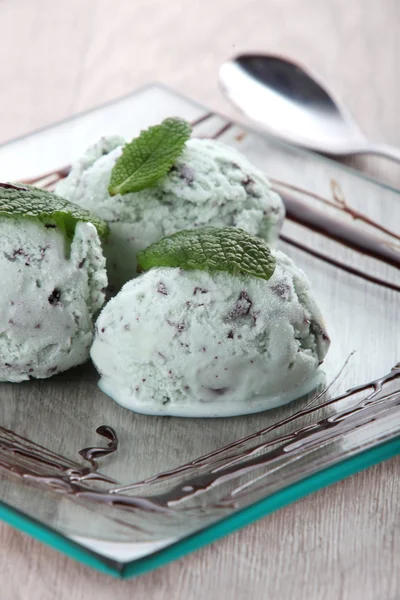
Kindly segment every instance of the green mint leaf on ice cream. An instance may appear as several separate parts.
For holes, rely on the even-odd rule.
[[[154,267],[177,267],[187,270],[224,271],[233,275],[238,274],[249,275],[267,280],[272,276],[275,268],[275,259],[271,252],[270,247],[261,239],[253,236],[240,229],[231,227],[215,228],[208,227],[202,229],[184,230],[164,238],[137,254],[138,268],[144,272]]]
[[[108,233],[108,227],[106,223],[89,212],[52,193],[32,186],[24,185],[15,185],[7,183],[0,183],[0,218],[4,217],[13,218],[26,218],[37,219],[41,221],[45,224],[52,224],[58,227],[66,236],[69,240],[73,240],[76,224],[80,221],[89,222],[93,224],[96,228],[100,237],[105,238]]]
[[[124,146],[122,154],[113,168],[108,189],[110,195],[125,194],[138,191],[155,186],[158,181],[166,175],[182,152],[185,144],[191,134],[191,127],[186,121],[176,118],[167,118],[160,124],[141,132],[139,136]]]

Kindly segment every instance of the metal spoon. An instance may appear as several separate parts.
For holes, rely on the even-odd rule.
[[[388,145],[371,143],[364,136],[346,108],[325,85],[319,78],[301,66],[282,57],[258,54],[243,54],[223,64],[220,68],[219,76],[222,89],[227,98],[249,118],[264,128],[291,142],[307,147],[313,150],[334,155],[365,154],[379,154],[400,162],[400,149]]]

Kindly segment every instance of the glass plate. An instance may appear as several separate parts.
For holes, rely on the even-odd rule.
[[[186,554],[320,488],[388,458],[400,452],[400,372],[392,369],[400,359],[400,315],[399,292],[390,288],[400,284],[398,268],[361,253],[297,222],[286,220],[280,246],[308,274],[333,340],[324,368],[331,387],[317,398],[304,398],[282,408],[250,416],[220,419],[186,419],[137,415],[121,408],[98,390],[95,370],[90,363],[52,378],[19,384],[0,384],[0,466],[6,467],[11,448],[16,466],[14,471],[0,469],[0,518],[92,567],[119,577],[137,575]],[[196,135],[211,136],[225,128],[219,137],[244,153],[269,176],[321,196],[332,203],[282,187],[293,210],[301,200],[300,222],[309,209],[323,211],[324,218],[335,219],[384,242],[381,246],[392,258],[398,251],[395,239],[375,226],[400,230],[400,194],[334,162],[242,127],[224,127],[226,119],[212,114],[195,127]],[[179,115],[193,122],[209,110],[159,85],[152,85],[120,100],[0,147],[0,181],[20,180],[63,167],[75,159],[103,134],[120,134],[128,138],[168,116]],[[108,444],[95,430],[104,424],[116,429],[120,448],[100,461],[98,480],[87,479],[88,465],[78,453],[80,448]],[[350,208],[368,214],[375,227],[343,211],[343,197]],[[346,395],[344,390],[389,374],[384,380]],[[348,271],[352,268],[390,283],[387,287]],[[346,270],[320,259],[315,253],[345,264]]]

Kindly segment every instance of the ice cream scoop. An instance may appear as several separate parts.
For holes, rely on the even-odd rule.
[[[103,304],[107,282],[105,264],[98,232],[88,216],[71,215],[67,208],[76,209],[66,203],[56,202],[52,210],[52,195],[38,191],[37,197],[27,189],[10,186],[9,197],[6,189],[0,188],[0,381],[18,382],[32,378],[45,378],[87,361],[93,337],[93,319]],[[27,214],[18,214],[20,205]]]
[[[279,195],[274,192],[264,175],[236,150],[216,141],[201,139],[188,140],[181,155],[175,162],[167,175],[154,186],[134,193],[118,194],[111,197],[108,190],[112,170],[121,154],[124,142],[122,138],[111,137],[102,139],[88,150],[84,156],[73,165],[70,175],[57,186],[57,193],[84,208],[91,210],[109,223],[111,232],[104,250],[107,260],[107,270],[111,292],[117,292],[125,282],[136,276],[136,253],[162,237],[186,228],[208,226],[231,226],[238,227],[273,244],[276,240],[284,217],[284,207]]]
[[[269,280],[240,273],[233,274],[223,271],[189,270],[173,267],[156,267],[127,283],[103,310],[96,324],[96,333],[91,355],[101,377],[100,388],[125,408],[144,414],[201,417],[230,416],[256,412],[282,405],[311,391],[323,379],[319,368],[331,343],[305,274],[283,252],[271,250],[277,265]]]

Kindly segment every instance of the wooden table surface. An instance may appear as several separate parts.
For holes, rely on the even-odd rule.
[[[342,96],[366,133],[375,140],[400,145],[400,87],[397,64],[400,53],[400,4],[398,0],[244,0],[71,0],[59,3],[52,0],[0,0],[0,84],[0,143],[119,96],[151,81],[162,81],[220,111],[236,116],[218,91],[217,68],[225,58],[242,51],[271,51],[291,56],[318,71]],[[184,600],[232,598],[237,599],[368,599],[391,600],[400,599],[400,516],[399,459],[394,459],[304,499],[215,544],[155,572],[127,581],[116,581],[80,565],[7,526],[0,524],[0,600],[90,600],[139,598]],[[352,162],[381,179],[400,188],[400,167],[384,160],[368,158]]]

